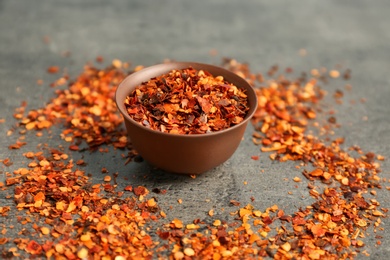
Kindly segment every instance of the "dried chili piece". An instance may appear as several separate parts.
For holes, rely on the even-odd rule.
[[[50,73],[54,74],[58,72],[59,72],[60,68],[57,66],[50,66],[47,70],[48,73]]]

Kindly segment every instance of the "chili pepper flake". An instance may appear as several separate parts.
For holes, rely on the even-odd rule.
[[[36,242],[37,241],[31,240],[27,245],[25,250],[29,253],[33,255],[38,255],[42,252],[42,248],[41,245]]]
[[[137,186],[139,187],[136,187],[132,190],[134,190],[134,194],[138,196],[142,196],[140,195],[144,196],[148,194],[149,192],[146,188],[142,186]]]
[[[18,141],[15,142],[17,143],[9,145],[9,149],[19,149],[23,146],[27,144],[26,142],[22,142],[18,140]]]
[[[185,248],[184,250],[184,254],[187,256],[192,257],[190,256],[195,256],[195,251],[191,248]]]
[[[171,222],[171,226],[174,228],[180,229],[183,228],[183,224],[181,220],[177,219],[175,219]]]
[[[295,182],[301,182],[301,179],[298,177],[294,177],[293,180]]]
[[[340,72],[336,70],[330,70],[329,73],[330,77],[334,78],[338,78],[340,76]]]
[[[47,70],[48,73],[54,74],[59,72],[60,68],[57,66],[50,66]]]
[[[7,216],[9,211],[10,211],[10,207],[8,206],[2,206],[4,207],[0,207],[0,215],[3,216]]]

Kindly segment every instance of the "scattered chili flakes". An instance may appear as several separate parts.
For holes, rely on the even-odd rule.
[[[242,122],[248,110],[249,110],[247,96],[243,90],[226,81],[222,76],[214,76],[206,71],[188,68],[180,70],[173,70],[166,74],[153,78],[137,87],[125,100],[125,104],[128,114],[135,120],[146,127],[163,132],[178,134],[200,134],[222,130]]]
[[[361,196],[361,192],[365,191],[375,183],[380,170],[378,165],[374,162],[372,153],[367,156],[353,157],[338,146],[344,142],[336,138],[329,146],[314,136],[305,134],[308,121],[316,118],[316,104],[321,100],[325,93],[318,87],[318,80],[302,78],[291,83],[284,77],[279,77],[257,90],[259,103],[259,107],[253,119],[253,124],[257,126],[253,141],[257,145],[261,144],[263,152],[275,151],[272,158],[279,161],[300,160],[306,163],[313,162],[314,170],[309,171],[304,170],[303,174],[310,180],[319,180],[325,183],[334,179],[344,186],[336,189],[327,188],[321,193],[311,184],[309,193],[316,198],[317,202],[310,206],[310,211],[296,213],[295,219],[299,216],[308,216],[313,213],[313,218],[302,221],[306,226],[299,225],[296,220],[293,228],[297,233],[292,237],[301,241],[310,242],[320,248],[307,251],[301,251],[293,248],[292,252],[296,257],[305,255],[310,258],[325,257],[342,258],[353,257],[356,253],[349,250],[351,244],[353,232],[343,232],[347,230],[357,230],[361,233],[361,228],[366,228],[371,221],[367,213],[380,216],[382,212],[375,209],[378,205],[368,202]],[[249,73],[247,69],[243,69],[241,64],[227,60],[226,67],[232,70],[247,71],[245,78],[254,85],[257,77]],[[336,253],[326,250],[327,245],[335,246],[334,244],[321,242],[320,247],[317,241],[324,241],[323,237],[327,237],[326,241],[331,241],[331,237],[335,234],[339,234],[345,237],[339,241],[341,246],[336,248]],[[352,227],[346,224],[345,229],[334,230],[336,226],[340,228],[347,219],[353,220],[356,225]],[[311,73],[318,79],[322,78],[321,73],[327,70],[316,71]],[[334,96],[338,99],[342,98],[343,94],[339,89]],[[340,76],[334,71],[330,71],[330,76],[335,78]],[[272,256],[286,256],[283,252],[278,252]],[[277,69],[273,68],[271,75],[275,74]],[[356,247],[364,246],[360,241]],[[308,230],[312,235],[308,236]]]
[[[81,150],[79,143],[83,139],[87,144],[89,149],[93,151],[97,150],[102,144],[108,144],[121,149],[129,146],[126,131],[120,127],[123,122],[123,118],[118,114],[114,98],[117,85],[130,73],[122,69],[111,66],[103,70],[98,69],[90,65],[86,65],[83,71],[75,81],[67,81],[68,76],[62,77],[61,84],[67,84],[68,87],[64,89],[56,89],[55,96],[45,107],[35,110],[31,110],[25,115],[26,102],[25,101],[13,116],[19,120],[19,124],[25,127],[26,130],[36,130],[49,129],[55,124],[62,124],[64,128],[61,135],[64,140],[70,143],[70,150],[75,151]],[[10,149],[19,149],[24,143],[18,142],[10,147]],[[53,66],[49,71],[55,71],[60,68]],[[118,61],[112,63],[118,66]]]
[[[158,202],[152,198],[147,201],[147,208],[144,203],[139,204],[135,198],[128,198],[120,199],[119,193],[114,192],[107,198],[99,194],[101,185],[97,184],[91,186],[88,178],[83,171],[76,169],[73,160],[61,153],[60,158],[55,157],[60,151],[52,149],[47,156],[41,152],[37,153],[24,153],[31,160],[47,161],[48,163],[43,165],[37,164],[29,168],[24,173],[25,178],[22,182],[13,184],[15,188],[14,199],[19,209],[25,209],[32,213],[38,213],[45,216],[47,226],[40,227],[34,223],[35,228],[44,235],[50,235],[57,238],[63,237],[62,242],[42,245],[33,240],[17,240],[18,247],[33,255],[44,255],[49,258],[62,256],[73,260],[75,256],[85,254],[79,248],[85,247],[89,249],[88,255],[102,256],[119,254],[116,250],[119,242],[123,241],[127,245],[120,254],[147,257],[151,253],[146,253],[153,244],[150,236],[143,231],[143,227],[147,221],[157,220],[157,216],[153,215]],[[147,189],[143,187],[136,187],[138,194],[147,195]],[[9,207],[2,207],[1,212],[4,216],[9,211]],[[66,240],[68,234],[79,239]],[[25,223],[32,221],[29,217]],[[19,170],[14,174],[19,174]]]
[[[225,59],[223,65],[255,86],[259,102],[259,106],[252,121],[256,131],[253,135],[254,144],[261,146],[262,152],[272,152],[271,158],[282,162],[291,160],[303,162],[300,167],[310,166],[311,170],[304,169],[302,173],[308,180],[309,194],[315,197],[315,202],[288,215],[276,205],[260,210],[249,204],[242,207],[240,201],[230,200],[231,206],[237,207],[230,215],[235,217],[234,221],[215,219],[213,210],[207,211],[212,224],[197,219],[189,224],[175,218],[155,233],[172,247],[154,241],[148,223],[169,216],[159,207],[157,197],[147,198],[149,192],[146,187],[128,185],[123,190],[133,192],[137,197],[122,198],[123,191],[115,192],[116,186],[106,183],[93,185],[85,172],[77,168],[85,161],[74,161],[70,155],[56,149],[48,149],[47,153],[30,151],[23,155],[29,160],[26,166],[14,171],[14,177],[6,176],[6,186],[14,186],[14,200],[18,209],[45,217],[45,226],[31,223],[33,230],[57,239],[56,242],[47,241],[41,244],[29,238],[19,238],[12,240],[17,245],[1,256],[19,256],[18,249],[38,257],[75,259],[88,257],[121,259],[134,258],[150,259],[162,252],[167,252],[172,259],[199,258],[231,258],[318,259],[352,259],[360,252],[368,255],[367,251],[360,251],[365,243],[357,238],[364,238],[366,229],[373,225],[376,229],[381,223],[381,218],[386,217],[388,210],[380,207],[379,201],[363,197],[369,190],[373,196],[376,188],[380,188],[379,165],[375,160],[385,160],[383,156],[363,152],[357,146],[349,149],[358,153],[356,157],[341,148],[342,137],[325,142],[313,135],[307,134],[308,123],[318,117],[317,105],[325,94],[317,84],[323,79],[327,69],[312,70],[312,78],[301,77],[296,80],[289,80],[282,76],[277,77],[278,67],[274,66],[266,73],[274,78],[265,82],[263,75],[251,73],[247,64],[241,64],[235,60]],[[117,148],[129,148],[124,132],[119,127],[122,121],[111,100],[116,86],[127,75],[121,69],[128,66],[118,60],[114,60],[109,68],[100,70],[88,65],[80,76],[64,90],[56,90],[56,96],[45,108],[29,111],[25,117],[26,102],[13,115],[26,130],[40,130],[61,123],[64,129],[61,135],[64,140],[71,143],[70,150],[80,151],[82,139],[86,142],[90,151],[100,149],[102,145],[110,144]],[[167,104],[163,112],[174,115],[176,105],[183,110],[191,102],[196,104],[202,113],[210,112],[215,105],[205,95],[183,102],[184,98]],[[0,216],[7,216],[11,208],[3,205],[0,209]],[[25,144],[19,140],[9,149],[18,149]],[[33,218],[27,217],[19,220],[27,224],[33,222]],[[319,189],[315,182],[322,182],[325,188]],[[135,151],[130,155],[122,156],[127,159],[134,158]],[[342,92],[335,92],[337,100],[343,96]],[[330,77],[339,77],[335,72],[329,71]],[[6,238],[1,240],[0,244],[12,242]],[[29,230],[23,229],[18,233],[26,234]],[[177,74],[177,78],[184,79],[184,75]],[[298,176],[293,181],[301,181]],[[143,68],[139,66],[135,71]]]

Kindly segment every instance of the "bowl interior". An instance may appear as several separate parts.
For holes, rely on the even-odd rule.
[[[171,62],[169,63],[159,64],[145,68],[128,76],[118,87],[116,93],[116,102],[119,110],[126,120],[132,122],[138,126],[143,128],[147,131],[152,131],[160,134],[172,136],[172,134],[162,132],[148,128],[138,123],[128,115],[124,102],[127,96],[137,87],[143,83],[154,77],[160,76],[174,69],[182,69],[190,67],[190,66],[198,70],[205,70],[209,72],[214,76],[223,76],[225,80],[235,85],[240,88],[246,89],[246,93],[248,97],[249,107],[247,114],[242,122],[223,130],[205,134],[195,135],[178,135],[184,138],[195,138],[204,135],[212,135],[219,134],[226,131],[230,131],[234,128],[238,127],[243,124],[246,124],[248,120],[252,117],[257,107],[257,98],[254,90],[247,81],[234,73],[223,68],[217,66],[206,64],[191,62]]]

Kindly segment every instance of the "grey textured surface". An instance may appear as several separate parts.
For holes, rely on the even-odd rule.
[[[102,55],[107,65],[114,58],[130,61],[134,64],[150,65],[161,62],[166,58],[182,61],[194,61],[219,64],[222,57],[230,57],[250,64],[253,71],[265,73],[270,66],[277,64],[281,67],[290,67],[299,72],[322,67],[333,68],[337,65],[352,69],[352,91],[345,95],[344,104],[335,106],[337,121],[342,127],[336,130],[336,135],[345,137],[347,146],[356,144],[366,151],[372,151],[390,158],[390,72],[390,2],[386,1],[265,1],[252,0],[246,1],[181,1],[177,0],[155,1],[75,1],[22,1],[0,0],[0,118],[7,120],[0,124],[0,158],[12,158],[14,169],[23,162],[20,152],[6,149],[13,139],[5,135],[15,122],[12,117],[13,110],[25,99],[28,103],[28,108],[37,108],[42,106],[53,96],[48,84],[57,77],[46,73],[46,68],[53,65],[67,68],[71,77],[76,77],[86,62],[94,60],[96,56]],[[207,212],[213,208],[220,219],[228,218],[229,200],[234,199],[244,204],[249,203],[252,195],[255,199],[252,205],[262,210],[275,204],[291,213],[299,207],[309,205],[311,199],[304,183],[300,183],[296,189],[292,177],[301,175],[301,170],[294,169],[295,163],[274,163],[249,140],[254,129],[248,127],[246,137],[233,157],[221,166],[194,179],[182,176],[159,173],[145,163],[124,165],[119,152],[84,154],[86,162],[90,162],[85,170],[93,175],[98,183],[103,177],[99,170],[104,166],[111,172],[120,172],[119,178],[129,177],[119,185],[129,183],[143,185],[150,189],[157,187],[168,190],[167,194],[159,197],[159,204],[166,209],[168,217],[177,217],[188,223],[196,218],[207,219]],[[390,219],[383,219],[382,246],[376,246],[375,233],[366,238],[369,259],[390,259]],[[21,227],[14,218],[0,218],[0,223],[15,223],[16,229],[8,231],[7,237],[17,237]],[[378,192],[377,199],[383,207],[390,207],[389,190],[383,189]],[[345,81],[337,80],[323,87],[331,93],[336,89],[344,87]],[[13,201],[5,198],[6,194],[12,194],[12,189],[0,193],[1,205],[13,205]],[[63,142],[53,129],[52,138],[44,141],[54,146]],[[42,140],[30,136],[26,149],[34,149]],[[381,176],[390,179],[390,164],[385,160]],[[251,155],[260,155],[260,161],[250,160]],[[44,84],[40,87],[36,83],[36,79],[44,79]],[[218,50],[218,56],[209,56],[212,49]],[[306,49],[306,56],[299,55],[299,49]],[[72,54],[65,59],[62,54],[68,50]],[[48,44],[43,43],[44,36],[51,38]],[[176,202],[180,197],[184,202],[180,205]],[[0,171],[9,171],[6,167],[1,166]],[[362,98],[367,98],[365,103],[358,102]],[[356,104],[351,105],[350,100],[357,100]],[[0,180],[4,179],[4,174],[0,174]],[[368,258],[360,255],[359,260]],[[76,159],[82,155],[74,154]]]

